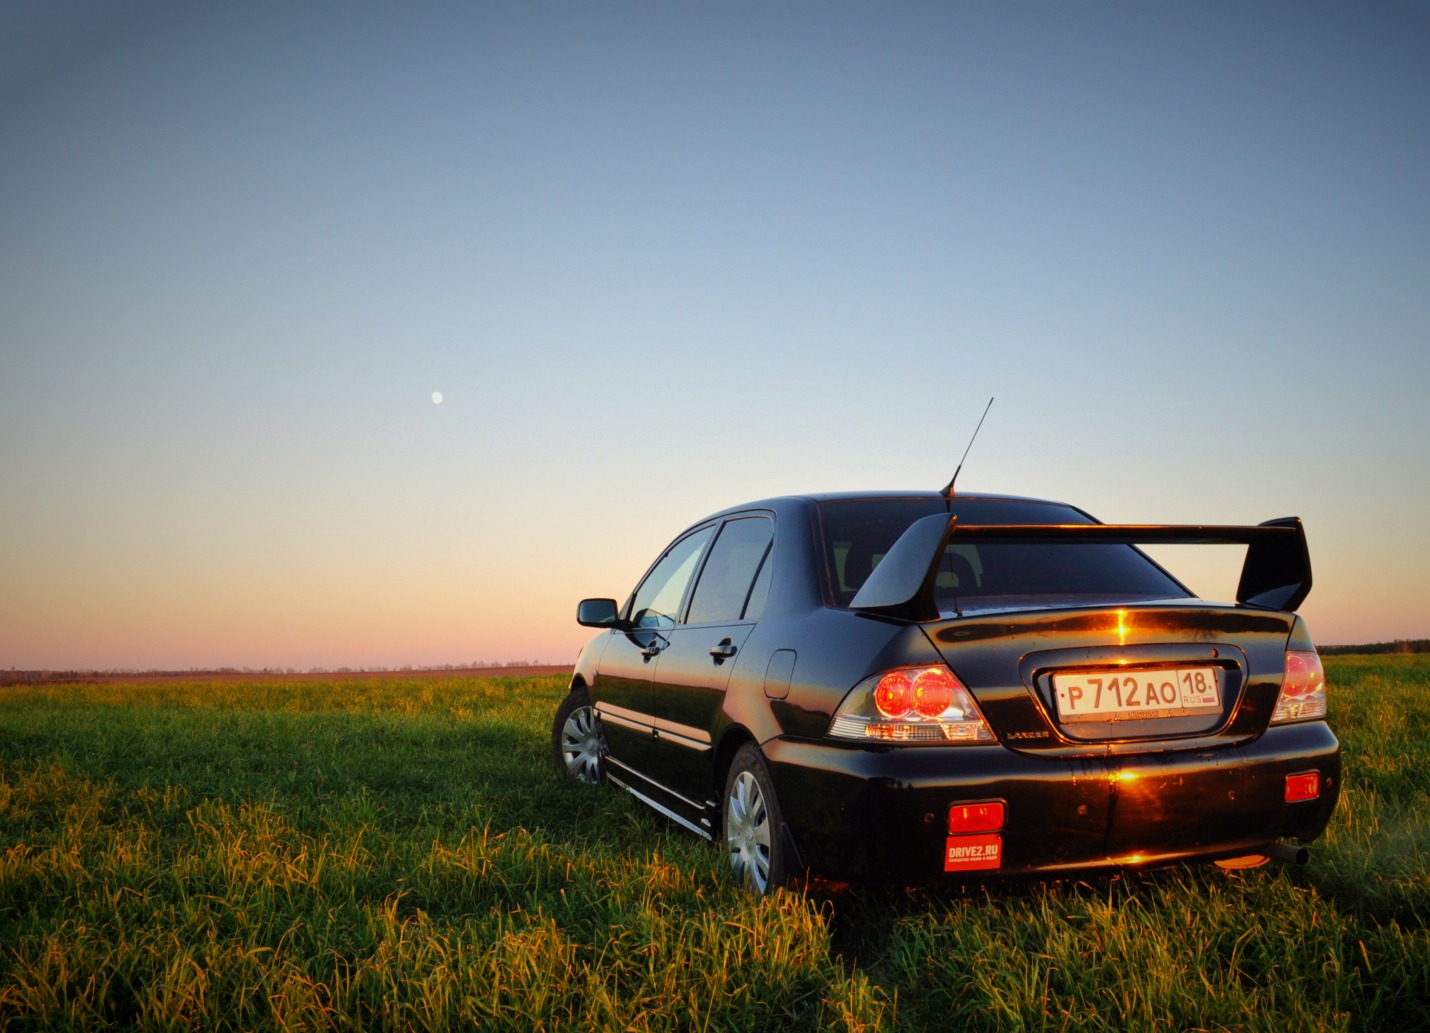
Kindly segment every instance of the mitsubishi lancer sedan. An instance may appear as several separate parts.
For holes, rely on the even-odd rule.
[[[612,784],[725,851],[733,876],[762,893],[804,875],[911,884],[1104,870],[1203,861],[1298,859],[1327,824],[1339,794],[1340,745],[1326,722],[1327,693],[1321,662],[1297,609],[1311,588],[1310,564],[1301,521],[1291,517],[1252,526],[1106,525],[1063,503],[996,495],[955,495],[947,491],[780,497],[731,508],[694,523],[661,552],[627,599],[584,599],[577,621],[600,631],[582,651],[551,731],[558,770],[587,782]],[[1137,547],[1157,543],[1232,544],[1247,549],[1234,602],[1203,601]]]

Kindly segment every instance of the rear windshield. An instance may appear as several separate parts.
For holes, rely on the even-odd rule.
[[[958,544],[956,531],[945,554],[936,585],[936,600],[945,614],[1037,607],[1130,602],[1189,597],[1188,591],[1132,545],[1057,542]],[[838,606],[846,607],[880,560],[907,527],[917,519],[939,512],[953,512],[963,524],[1087,524],[1096,522],[1070,507],[1053,503],[1015,500],[914,498],[841,500],[819,504],[828,577]]]

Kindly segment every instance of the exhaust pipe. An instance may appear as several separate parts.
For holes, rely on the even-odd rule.
[[[1305,865],[1309,859],[1309,851],[1306,847],[1276,842],[1259,848],[1260,852],[1273,860],[1298,865]]]

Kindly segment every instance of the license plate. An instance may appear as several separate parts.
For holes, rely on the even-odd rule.
[[[1052,680],[1059,719],[1064,723],[1205,715],[1220,713],[1221,705],[1216,667],[1190,667],[1182,668],[1096,670],[1055,674]]]

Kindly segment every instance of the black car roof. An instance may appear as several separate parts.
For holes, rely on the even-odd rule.
[[[772,507],[782,502],[797,501],[820,503],[836,501],[879,499],[911,499],[918,498],[941,499],[947,497],[937,490],[867,490],[855,491],[803,493],[772,497],[733,507],[731,511],[751,508]],[[959,500],[982,499],[1006,501],[1053,502],[1058,505],[1055,500],[999,493],[979,492],[958,492],[952,497]]]
[[[877,491],[818,493],[792,497],[803,498],[819,503],[830,501],[837,501],[871,499],[946,498],[941,492],[934,490],[916,490],[912,491]],[[996,493],[963,492],[955,494],[952,498],[961,500],[974,499],[987,499],[1003,501],[1049,502],[1054,500]]]
[[[840,501],[915,499],[946,499],[938,490],[879,490],[796,494],[772,497],[733,506],[709,515],[691,526],[737,513],[763,509],[776,511]],[[1066,504],[1040,498],[987,492],[959,492],[952,497],[956,500],[969,500],[973,499],[1041,503]]]

